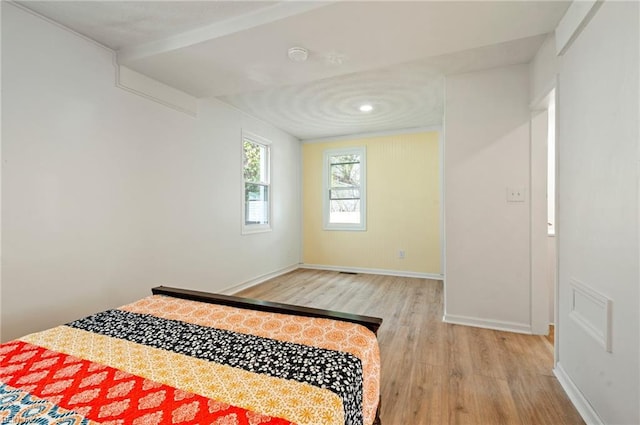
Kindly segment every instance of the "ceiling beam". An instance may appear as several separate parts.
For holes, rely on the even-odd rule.
[[[567,51],[569,47],[586,26],[602,4],[604,0],[583,0],[581,1],[574,1],[570,6],[559,23],[555,31],[556,49],[557,55],[562,55]]]
[[[287,1],[279,2],[272,6],[256,10],[249,13],[199,28],[191,30],[166,38],[124,48],[117,52],[117,60],[120,65],[131,64],[138,60],[183,48],[270,23],[282,19],[304,13],[334,3],[338,0],[318,1]]]

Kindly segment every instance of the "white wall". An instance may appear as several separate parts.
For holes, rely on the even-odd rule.
[[[556,77],[558,70],[558,62],[555,47],[555,37],[553,33],[548,35],[544,42],[532,60],[529,65],[530,74],[529,89],[530,101],[534,103],[538,104],[543,97],[548,95],[549,91],[555,87]],[[540,105],[534,105],[537,107]]]
[[[215,101],[202,101],[197,119],[114,87],[112,52],[2,1],[2,341],[54,325],[100,310],[114,307],[149,294],[152,286],[164,284],[218,292],[248,280],[297,264],[300,257],[299,142],[291,136]],[[273,232],[244,236],[240,235],[241,181],[241,132],[242,128],[272,140],[273,173]]]
[[[559,201],[558,232],[559,267],[559,372],[576,387],[575,393],[586,400],[587,410],[592,409],[602,422],[610,424],[640,424],[639,339],[639,234],[638,159],[640,134],[638,121],[639,111],[639,4],[635,2],[605,2],[560,59],[559,89],[558,180]],[[573,301],[571,284],[573,280],[581,282],[612,302],[612,319],[611,323],[612,351],[608,352],[571,315]],[[599,329],[607,327],[600,316],[601,309],[588,304],[577,304],[576,310]]]
[[[507,186],[529,189],[529,82],[527,64],[448,77],[446,83],[445,128],[445,221],[446,243],[445,321],[526,332],[530,332],[530,283],[529,233],[530,219],[528,195],[522,203],[506,203]]]

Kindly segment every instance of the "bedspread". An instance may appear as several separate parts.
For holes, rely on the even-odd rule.
[[[255,311],[155,295],[117,309],[107,311],[0,345],[0,419],[2,423],[75,424],[240,424],[359,425],[372,423],[378,399],[379,355],[375,336],[364,327],[345,322]]]

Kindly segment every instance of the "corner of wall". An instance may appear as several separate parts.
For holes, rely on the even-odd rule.
[[[198,102],[197,98],[135,71],[127,67],[116,64],[116,86],[120,88],[136,94],[192,116],[196,117],[198,113]]]
[[[529,85],[530,107],[533,109],[537,109],[544,99],[557,85],[558,61],[555,44],[555,37],[554,33],[550,33],[532,60],[529,65]]]
[[[525,324],[506,321],[495,320],[464,316],[445,313],[442,320],[446,323],[460,325],[496,330],[524,334],[532,334],[532,329],[529,324]]]
[[[563,368],[561,364],[557,363],[553,371],[554,374],[569,398],[587,425],[603,425],[605,424],[585,397]]]
[[[602,4],[604,0],[582,0],[573,2],[559,23],[555,31],[556,47],[556,51],[558,55],[564,54],[570,47],[573,42],[587,25]]]

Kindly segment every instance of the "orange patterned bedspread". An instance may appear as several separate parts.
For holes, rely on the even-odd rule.
[[[0,345],[0,419],[1,423],[76,424],[243,424],[356,425],[373,423],[379,398],[379,353],[375,334],[362,326],[345,322],[255,311],[154,295],[122,307]]]

